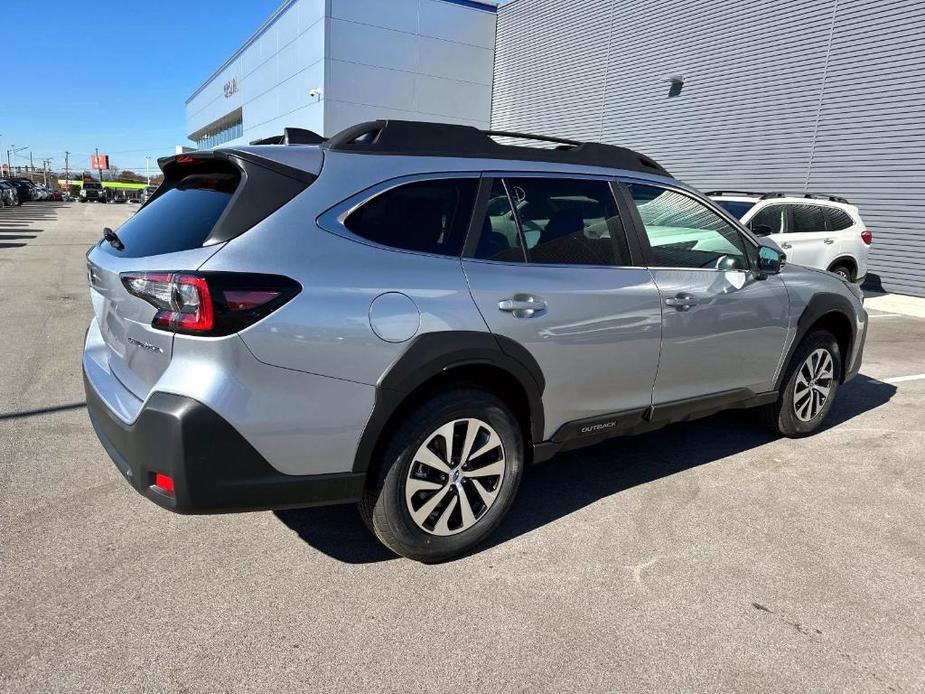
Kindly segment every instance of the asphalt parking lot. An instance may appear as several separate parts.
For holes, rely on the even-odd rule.
[[[197,691],[925,691],[925,380],[893,380],[925,373],[925,320],[873,311],[863,374],[841,390],[825,431],[804,441],[776,440],[756,426],[747,413],[728,414],[558,457],[528,473],[515,508],[491,543],[469,557],[435,567],[394,558],[369,535],[352,507],[205,517],[177,517],[144,500],[125,483],[93,435],[85,413],[80,366],[82,339],[91,314],[83,253],[106,225],[115,227],[135,209],[130,205],[38,203],[0,210],[0,321],[3,349],[0,392],[0,691]]]

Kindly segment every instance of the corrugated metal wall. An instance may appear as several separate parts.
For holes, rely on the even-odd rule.
[[[492,124],[494,128],[532,131],[623,144],[652,155],[677,176],[703,189],[729,187],[762,190],[809,190],[843,194],[857,204],[876,238],[870,268],[890,291],[925,295],[925,0],[738,0],[732,3],[709,0],[514,0],[499,11]],[[670,76],[684,75],[685,81],[681,95],[669,98]]]

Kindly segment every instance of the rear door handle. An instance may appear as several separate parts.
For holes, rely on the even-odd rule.
[[[830,245],[835,243],[835,240],[830,238],[828,238],[824,240],[824,242],[825,244]]]
[[[511,313],[515,318],[530,318],[537,314],[546,310],[547,304],[542,298],[527,294],[517,294],[512,297],[498,302],[498,309],[503,312]]]
[[[667,306],[675,308],[679,311],[687,311],[694,306],[699,304],[701,301],[692,295],[684,293],[681,293],[673,297],[665,299],[665,303]]]

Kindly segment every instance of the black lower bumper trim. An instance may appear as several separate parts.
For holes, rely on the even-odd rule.
[[[88,412],[96,434],[119,470],[138,492],[161,506],[178,513],[199,514],[279,509],[356,502],[362,494],[365,483],[365,474],[350,473],[298,476],[282,474],[274,468],[224,419],[208,407],[193,399],[165,393],[154,393],[135,422],[129,426],[113,416],[84,375]],[[156,473],[169,475],[175,482],[174,496],[168,496],[153,485]]]

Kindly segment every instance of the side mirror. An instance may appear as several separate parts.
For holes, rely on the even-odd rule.
[[[761,246],[758,250],[758,268],[761,273],[768,275],[779,274],[786,262],[786,255],[776,249],[766,246]]]
[[[750,227],[753,234],[760,237],[768,236],[775,232],[773,230],[769,225],[759,224],[754,226]]]

